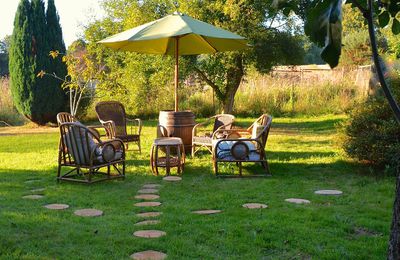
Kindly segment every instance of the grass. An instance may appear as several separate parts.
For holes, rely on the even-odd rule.
[[[57,163],[57,150],[58,134],[57,129],[0,128],[0,259],[126,259],[134,252],[151,249],[166,252],[171,259],[385,259],[390,225],[394,186],[394,178],[370,173],[367,167],[354,163],[343,156],[336,141],[337,135],[334,125],[346,119],[343,115],[293,118],[275,118],[268,143],[267,152],[273,177],[261,179],[216,179],[212,173],[210,154],[204,153],[193,159],[188,157],[182,183],[167,183],[150,174],[149,159],[149,149],[156,132],[156,121],[146,121],[143,136],[143,151],[140,155],[135,152],[128,153],[127,178],[123,181],[104,182],[90,186],[71,183],[56,183],[55,178]],[[158,210],[136,208],[133,204],[138,201],[133,198],[142,185],[147,183],[160,183],[161,223],[144,229],[159,229],[167,232],[167,236],[155,239],[144,239],[131,236],[139,228],[133,225],[141,219],[134,215],[139,212]],[[72,211],[89,207],[104,210],[104,216],[96,218],[82,218],[74,215]],[[43,199],[35,201],[21,199],[23,195],[31,194],[30,189],[45,187]],[[345,193],[341,196],[319,196],[312,193],[318,189],[340,189]],[[259,202],[269,204],[269,209],[257,210],[243,209],[241,205],[248,202]],[[222,209],[223,213],[209,216],[192,215],[190,211],[199,209]],[[51,211],[42,206],[49,203],[68,203],[70,208],[63,211]],[[298,205],[287,203],[283,199],[295,197],[312,200],[310,205]],[[253,119],[243,118],[238,120],[242,126],[249,125]],[[249,165],[247,171],[261,171],[261,167]],[[229,165],[224,170],[233,171]]]

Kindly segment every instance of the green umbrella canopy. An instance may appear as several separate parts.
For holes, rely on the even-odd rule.
[[[244,49],[248,47],[247,42],[244,37],[195,19],[183,14],[176,12],[176,13],[117,34],[102,40],[98,42],[113,49],[120,50],[131,51],[141,53],[175,55],[175,111],[178,111],[178,75],[179,71],[178,64],[178,55],[189,55],[215,53],[222,51],[231,51]]]
[[[178,13],[175,13],[145,24],[109,37],[100,41],[101,44],[114,49],[153,54],[188,55],[214,53],[221,51],[228,51],[244,49],[248,46],[245,38],[223,29],[221,29],[206,23],[192,18],[186,15]],[[176,51],[176,39],[179,38],[179,47]]]

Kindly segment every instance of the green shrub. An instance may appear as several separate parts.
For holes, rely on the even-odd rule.
[[[343,146],[345,151],[350,157],[370,163],[377,166],[384,166],[395,167],[399,164],[400,148],[400,127],[395,118],[392,111],[389,106],[387,101],[382,92],[379,91],[368,98],[365,102],[358,104],[350,114],[350,120],[345,127],[345,138]],[[390,86],[397,100],[399,100],[400,94],[400,78],[399,71],[390,76]]]
[[[9,83],[9,79],[5,77],[1,77],[3,78],[0,78],[0,93],[2,93],[0,96],[0,121],[3,121],[11,125],[19,125],[23,123],[24,122],[24,118],[18,113],[13,104],[11,94]],[[1,127],[4,124],[0,124]]]

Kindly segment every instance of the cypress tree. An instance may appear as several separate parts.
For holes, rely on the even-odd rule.
[[[48,0],[46,13],[47,33],[48,43],[49,51],[58,51],[62,54],[66,54],[66,49],[62,33],[62,29],[60,25],[59,18],[54,2],[54,0]],[[66,64],[62,60],[60,55],[57,58],[49,60],[49,66],[46,71],[48,72],[55,73],[59,77],[64,79],[67,74],[67,69]],[[50,85],[55,86],[55,90],[54,96],[57,96],[57,100],[64,100],[59,103],[59,110],[65,110],[68,103],[68,97],[65,92],[61,87],[62,82],[60,80],[50,77]]]
[[[32,14],[31,6],[28,0],[21,0],[17,9],[14,21],[14,27],[12,37],[11,37],[9,66],[10,70],[10,76],[11,90],[14,103],[18,111],[28,117],[27,111],[30,111],[31,104],[33,99],[33,95],[30,89],[35,79],[35,73],[33,64],[34,62],[34,42],[32,32],[31,12]]]
[[[50,77],[39,77],[35,76],[42,70],[53,73],[53,69],[49,52],[53,46],[49,43],[53,37],[49,32],[43,0],[33,0],[30,4],[28,0],[21,0],[15,17],[14,26],[10,50],[10,67],[11,85],[14,103],[21,114],[36,123],[42,125],[48,122],[55,122],[57,113],[65,109],[66,99],[64,91],[60,87],[60,82],[55,81]],[[65,71],[60,77],[65,76]],[[54,3],[52,7],[55,12]]]

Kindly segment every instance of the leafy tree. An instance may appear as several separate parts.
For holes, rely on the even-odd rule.
[[[249,51],[241,52],[218,53],[214,55],[201,55],[197,57],[187,57],[181,60],[181,81],[189,73],[197,73],[201,79],[213,88],[219,101],[223,104],[224,112],[231,113],[233,109],[234,96],[249,66],[254,66],[261,72],[268,72],[274,64],[284,64],[302,63],[303,59],[302,43],[290,31],[290,25],[296,23],[289,23],[282,13],[271,9],[269,1],[241,1],[223,0],[213,1],[209,0],[201,1],[192,0],[188,1],[177,1],[175,6],[167,1],[158,1],[154,0],[136,1],[132,0],[128,1],[118,0],[114,1],[105,1],[105,6],[108,16],[101,22],[94,23],[88,28],[86,36],[90,42],[95,42],[110,34],[142,24],[172,13],[178,6],[179,11],[187,14],[195,18],[237,33],[247,38],[253,46]],[[170,58],[144,56],[133,54],[128,54],[124,57],[118,56],[107,51],[94,48],[97,55],[103,59],[111,70],[110,76],[117,72],[122,73],[127,77],[141,77],[143,86],[156,73],[145,66],[138,67],[134,74],[127,72],[130,64],[135,63],[134,60],[156,60],[160,66],[156,72],[163,75],[159,82],[169,81],[172,77],[167,75],[173,64]],[[119,25],[112,24],[113,21],[119,21]],[[132,79],[135,85],[139,81]],[[117,80],[119,85],[124,84],[119,80]]]
[[[341,52],[342,40],[342,0],[327,0],[325,1],[315,0],[309,2],[306,18],[305,31],[312,41],[324,48],[320,56],[332,67],[337,66]],[[400,33],[400,22],[397,17],[400,12],[400,6],[399,1],[391,0],[349,0],[344,3],[350,4],[359,10],[367,23],[373,59],[380,84],[398,123],[400,123],[400,109],[385,79],[383,71],[385,66],[379,56],[376,33],[376,25],[384,27],[390,24],[392,33],[396,35]],[[388,259],[400,259],[400,173],[397,178],[396,191],[393,213],[390,242],[389,241]],[[282,2],[278,0],[275,3],[277,7],[286,8],[291,8],[297,12],[302,4],[296,1],[292,1]]]
[[[65,98],[59,82],[56,84],[48,79],[40,78],[34,76],[42,69],[48,69],[51,65],[49,62],[48,55],[52,38],[49,34],[46,18],[44,4],[43,0],[32,0],[32,2],[21,0],[15,19],[10,51],[10,63],[11,85],[14,102],[19,112],[32,121],[38,124],[42,125],[50,121],[55,122],[57,113],[65,109]]]
[[[9,74],[9,65],[8,67],[9,59],[9,48],[10,36],[6,36],[3,40],[0,40],[0,77],[3,76],[5,76]]]

